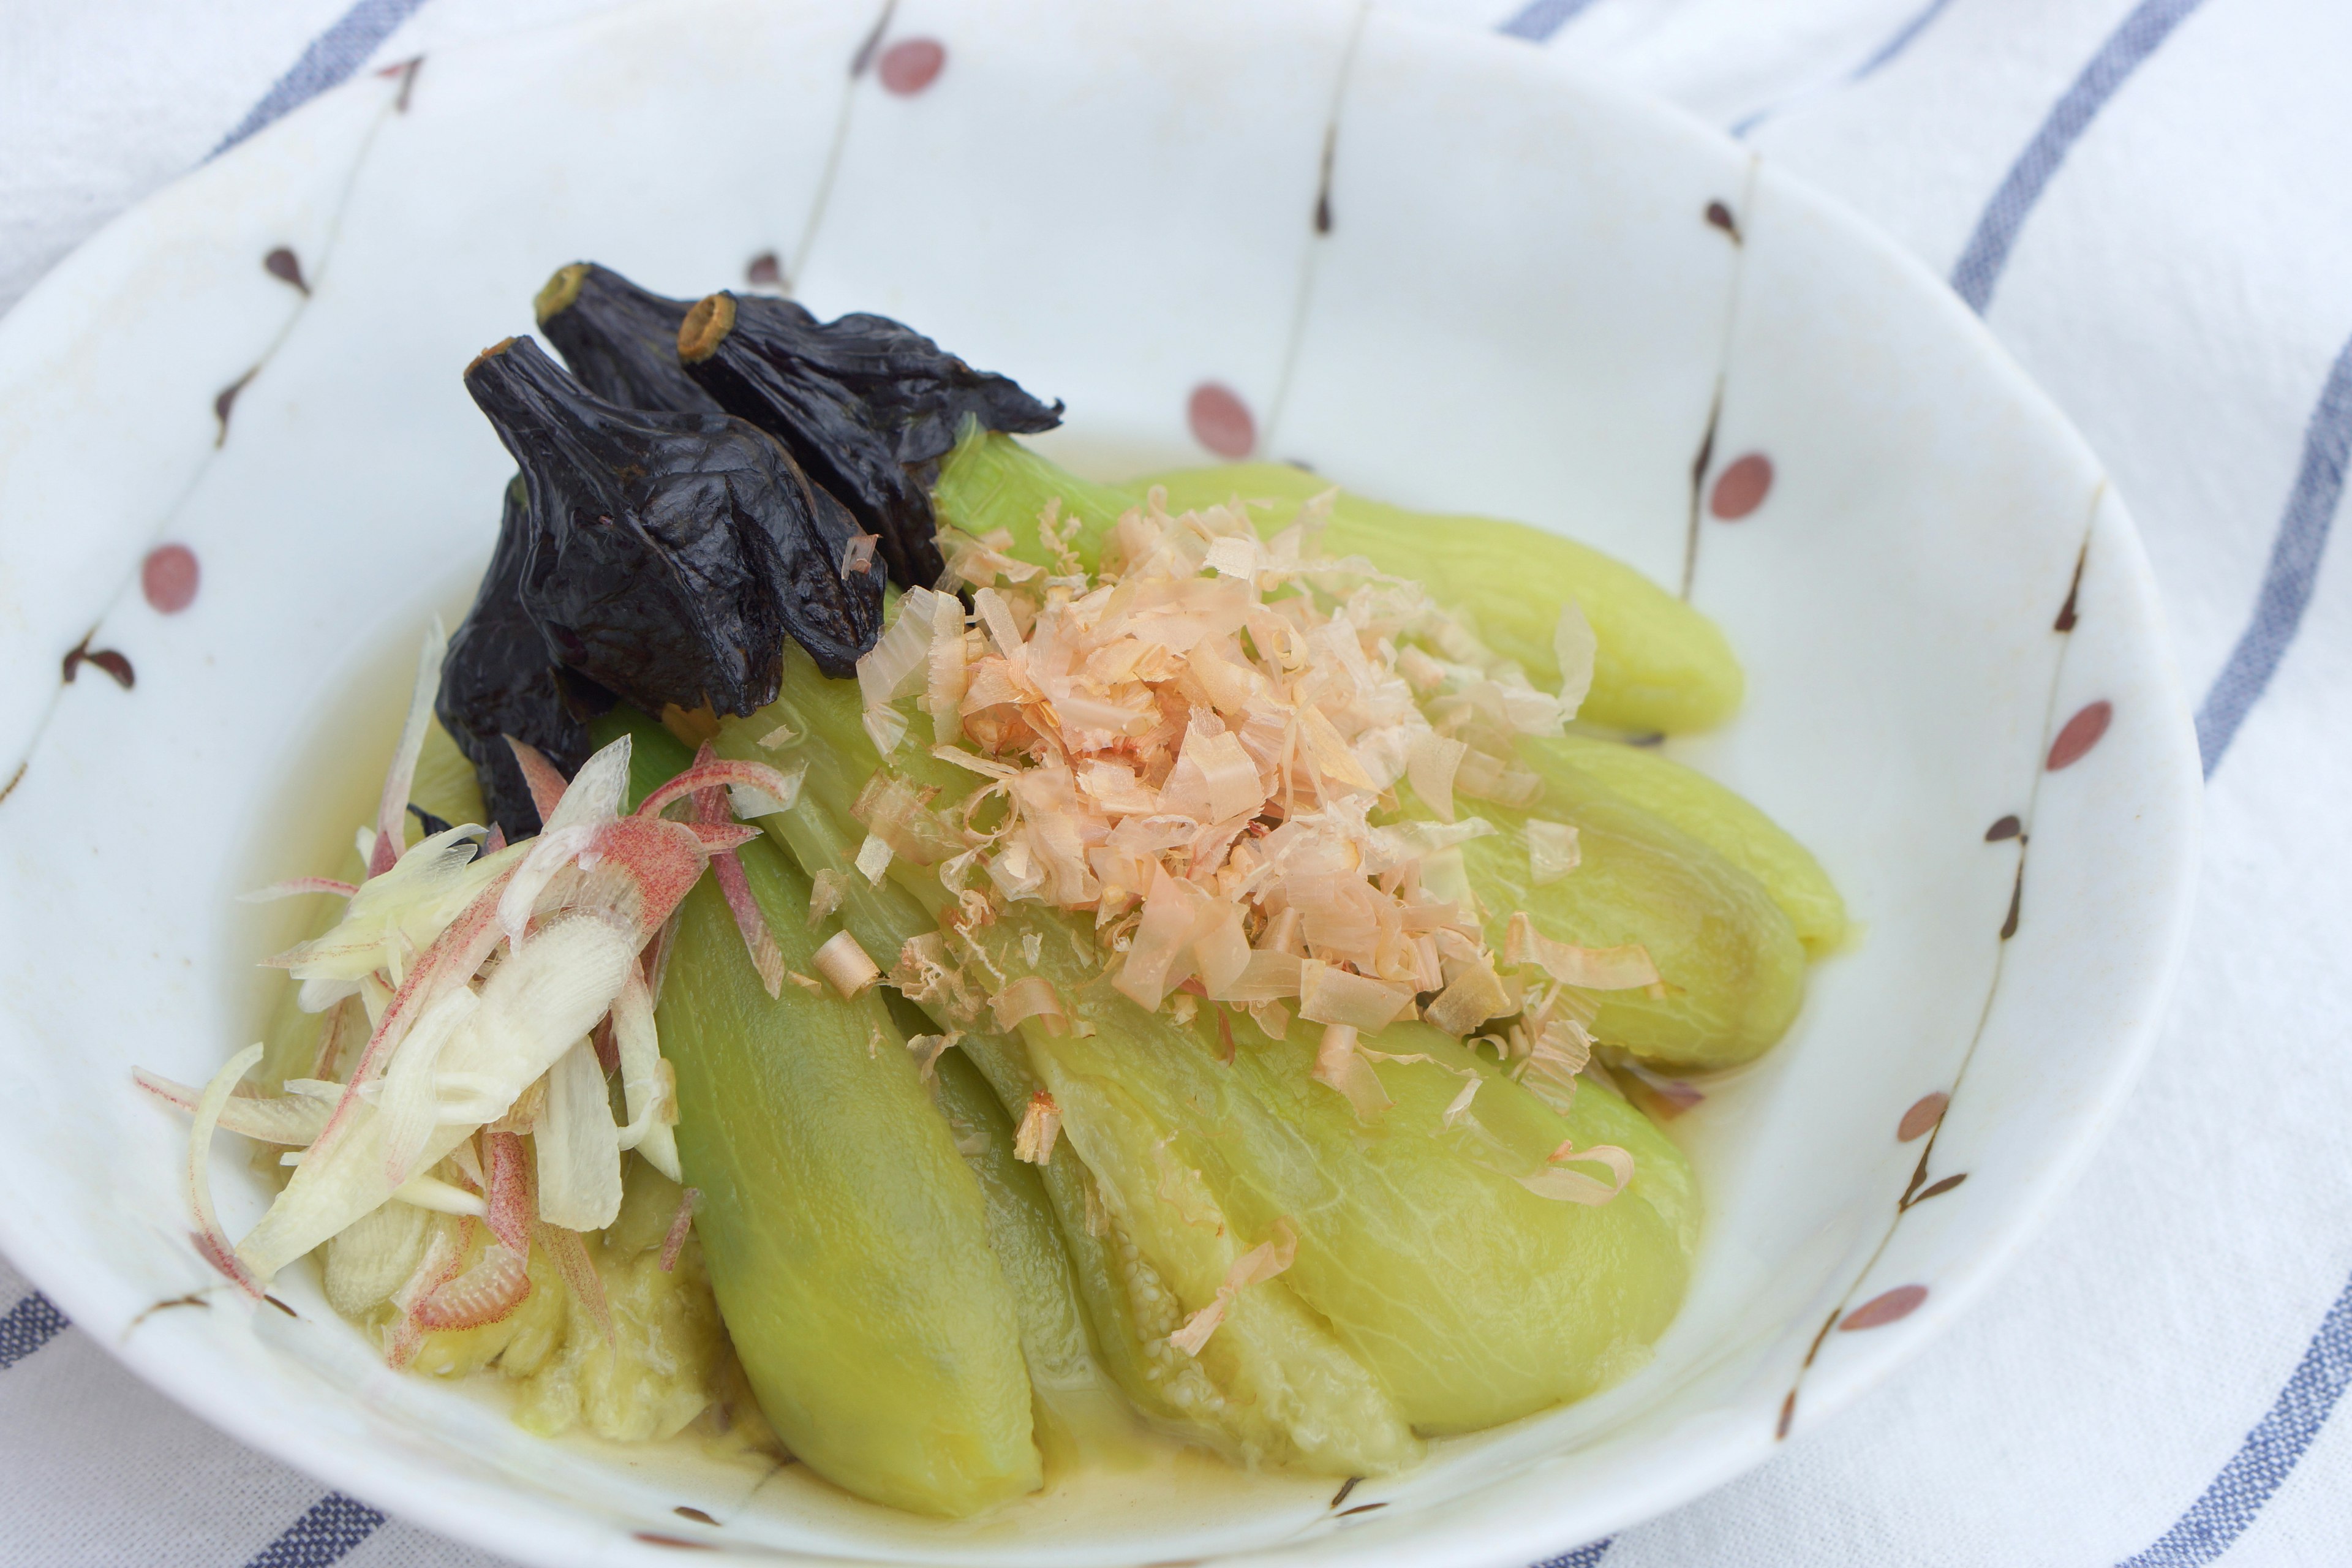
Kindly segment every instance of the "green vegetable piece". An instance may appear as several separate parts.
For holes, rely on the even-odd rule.
[[[1171,1352],[1164,1342],[1168,1325],[1181,1325],[1164,1285],[1102,1202],[1093,1178],[1066,1140],[1058,1140],[1045,1164],[1034,1168],[1048,1202],[1102,1368],[1151,1427],[1239,1460],[1243,1447],[1217,1416],[1226,1401],[1197,1363]],[[1015,1037],[969,1035],[961,1048],[1008,1110],[1025,1105],[1041,1085],[1030,1069],[1025,1046]]]
[[[1125,1298],[1108,1325],[1095,1312],[1113,1374],[1148,1413],[1246,1463],[1269,1463],[1339,1475],[1385,1473],[1417,1457],[1419,1447],[1377,1380],[1275,1279],[1240,1292],[1217,1333],[1195,1358],[1166,1343],[1167,1336],[1215,1297],[1229,1268],[1253,1243],[1214,1219],[1212,1199],[1192,1203],[1189,1225],[1162,1203],[1125,1202],[1122,1181],[1088,1159],[1103,1203],[1077,1213],[1098,1218],[1101,1238],[1112,1244],[1110,1289]],[[812,664],[787,650],[785,681],[777,701],[756,715],[721,722],[719,748],[737,754],[749,739],[784,725],[805,741],[811,763],[794,814],[824,815],[843,840],[854,830],[847,811],[857,789],[880,763],[859,722],[856,687],[821,679]],[[972,788],[973,776],[928,755],[929,727],[918,716],[911,737],[892,757],[911,780],[952,798]],[[891,879],[933,916],[949,901],[933,873],[897,861]],[[1055,1208],[1081,1276],[1087,1272],[1077,1233],[1096,1234],[1057,1196]],[[1153,1365],[1120,1364],[1130,1343]],[[1119,1139],[1100,1146],[1102,1155],[1130,1152]]]
[[[1000,528],[1013,534],[1007,554],[1050,568],[1055,560],[1041,542],[1038,524],[1047,503],[1057,503],[1059,522],[1081,524],[1073,546],[1090,569],[1098,562],[1101,540],[1120,516],[1139,503],[1127,489],[1082,479],[1006,435],[982,430],[976,421],[965,424],[960,439],[943,462],[931,496],[938,521],[976,540]]]
[[[1311,1026],[1294,1026],[1293,1043],[1270,1042],[1243,1021],[1234,1065],[1219,1066],[1213,1023],[1144,1013],[1108,985],[1100,956],[1079,921],[1019,903],[971,935],[1001,974],[1043,973],[1089,1034],[1024,1024],[1029,1073],[1054,1092],[1097,1199],[1064,1198],[1045,1171],[1108,1364],[1147,1413],[1216,1419],[1233,1449],[1317,1468],[1339,1458],[1263,1427],[1263,1407],[1330,1410],[1361,1395],[1357,1369],[1370,1370],[1390,1419],[1430,1434],[1474,1429],[1584,1394],[1624,1374],[1673,1315],[1685,1283],[1698,1209],[1687,1165],[1670,1143],[1605,1089],[1581,1093],[1566,1121],[1449,1039],[1417,1025],[1390,1030],[1374,1047],[1437,1060],[1378,1067],[1395,1105],[1378,1129],[1360,1127],[1346,1100],[1312,1079]],[[737,726],[745,733],[782,714],[833,760],[809,773],[801,808],[839,813],[879,761],[861,731],[856,691],[789,660],[778,706]],[[1242,1290],[1196,1363],[1161,1342],[1213,1296],[1238,1247],[1212,1246],[1229,1233],[1248,1243],[1269,1238],[1281,1220],[1299,1235],[1298,1260],[1287,1274]],[[1593,1209],[1538,1197],[1520,1185],[1562,1142],[1613,1143],[1635,1154],[1635,1184],[1611,1204]],[[910,782],[952,799],[972,783],[929,754],[920,715],[890,761]],[[1234,1350],[1272,1349],[1274,1365],[1297,1383],[1238,1384],[1217,1361],[1228,1335]],[[1088,1235],[1131,1242],[1149,1278],[1114,1258],[1089,1289]],[[1397,1436],[1359,1447],[1351,1474],[1396,1464],[1412,1450]],[[1217,1403],[1156,1373],[1155,1357],[1205,1370]],[[978,1043],[966,1047],[1010,1104],[1025,1088]],[[928,870],[894,864],[893,877],[938,909],[946,898]],[[1470,1114],[1442,1126],[1465,1073],[1481,1079]],[[1285,1314],[1297,1304],[1337,1345],[1303,1334]],[[1145,1366],[1123,1370],[1118,1349],[1141,1345]]]
[[[1183,1360],[1192,1361],[1213,1387],[1196,1397],[1227,1431],[1244,1462],[1273,1463],[1335,1475],[1386,1473],[1420,1457],[1404,1410],[1332,1326],[1318,1319],[1282,1278],[1265,1279],[1226,1295],[1223,1317],[1213,1336],[1190,1356],[1167,1338],[1220,1299],[1237,1260],[1257,1244],[1279,1242],[1272,1226],[1246,1226],[1222,1204],[1213,1184],[1167,1147],[1192,1108],[1173,1103],[1156,1060],[1106,1078],[1082,1077],[1055,1047],[1090,1045],[1117,1056],[1155,1054],[1160,1045],[1140,1029],[1079,1042],[1024,1025],[1033,1064],[1062,1108],[1063,1131],[1095,1178],[1100,1204],[1139,1256],[1125,1262],[1130,1309],[1147,1353],[1171,1361],[1166,1395],[1181,1408],[1192,1392],[1180,1384]]]
[[[1645,748],[1577,733],[1557,738],[1527,738],[1518,742],[1522,759],[1546,777],[1564,763],[1698,841],[1761,882],[1790,920],[1811,956],[1818,958],[1838,950],[1847,935],[1848,919],[1842,897],[1812,853],[1760,809],[1707,775]]]
[[[1041,1416],[1038,1438],[1050,1470],[1066,1470],[1081,1458],[1136,1457],[1139,1428],[1123,1396],[1097,1357],[1070,1259],[1038,1168],[1014,1157],[1014,1122],[978,1068],[960,1049],[950,1049],[935,1064],[938,1103],[986,1199],[991,1243],[1013,1294],[1023,1346]]]
[[[1580,713],[1591,722],[1632,731],[1675,733],[1712,728],[1735,713],[1744,694],[1744,677],[1727,642],[1711,620],[1626,564],[1586,545],[1515,521],[1408,510],[1342,490],[1334,504],[1323,540],[1332,554],[1366,556],[1381,570],[1419,581],[1440,604],[1466,612],[1480,637],[1498,655],[1520,664],[1535,685],[1556,690],[1559,678],[1553,637],[1564,604],[1574,598],[1591,625],[1598,644],[1591,687]],[[1169,508],[1174,512],[1244,500],[1271,503],[1257,519],[1262,532],[1289,525],[1301,502],[1331,488],[1328,480],[1286,465],[1260,463],[1172,472],[1136,480],[1128,488],[1139,495],[1153,483],[1166,486]]]
[[[1633,731],[1674,733],[1709,728],[1728,719],[1741,702],[1745,679],[1727,643],[1712,621],[1627,565],[1586,546],[1522,524],[1484,518],[1413,512],[1342,491],[1336,500],[1323,539],[1332,553],[1365,555],[1382,570],[1420,581],[1439,603],[1466,612],[1482,639],[1499,656],[1517,662],[1537,685],[1556,689],[1559,676],[1553,638],[1563,605],[1571,598],[1580,604],[1598,640],[1593,680],[1580,714],[1593,723]],[[1081,479],[1006,436],[967,432],[943,467],[933,498],[940,520],[974,536],[1003,527],[1013,535],[1009,555],[1051,566],[1036,528],[1042,508],[1058,500],[1061,518],[1082,522],[1072,546],[1089,568],[1098,562],[1101,541],[1121,512],[1139,503],[1151,485],[1163,485],[1174,511],[1244,500],[1266,503],[1254,517],[1263,533],[1289,525],[1302,502],[1332,488],[1326,479],[1286,465],[1256,464],[1161,473],[1114,488]]]
[[[1175,1251],[1214,1216],[1255,1238],[1285,1223],[1297,1234],[1297,1262],[1276,1282],[1316,1314],[1358,1363],[1370,1369],[1416,1434],[1437,1435],[1483,1428],[1593,1393],[1639,1365],[1680,1304],[1697,1234],[1697,1198],[1685,1160],[1648,1121],[1604,1089],[1584,1085],[1565,1119],[1454,1040],[1419,1024],[1396,1025],[1368,1045],[1381,1053],[1427,1059],[1375,1063],[1391,1105],[1368,1128],[1340,1094],[1314,1080],[1316,1026],[1294,1023],[1288,1041],[1273,1041],[1236,1018],[1234,1062],[1222,1066],[1208,1011],[1188,1026],[1164,1013],[1147,1014],[1112,989],[1086,938],[1058,916],[1023,904],[972,936],[1010,973],[1034,933],[1039,963],[1086,1029],[1023,1028],[1032,1058],[1062,1108],[1067,1135],[1141,1237]],[[1599,1207],[1544,1198],[1522,1186],[1565,1142],[1580,1150],[1611,1143],[1633,1154],[1636,1177],[1625,1192]],[[1451,1128],[1444,1111],[1469,1080],[1479,1088]]]
[[[1340,1096],[1307,1080],[1314,1052],[1303,1038],[1236,1051],[1236,1077],[1256,1076],[1254,1099],[1262,1123],[1303,1094],[1298,1128],[1321,1169],[1276,1158],[1273,1139],[1209,1142],[1215,1151],[1244,1143],[1251,1162],[1230,1161],[1237,1215],[1309,1211],[1291,1285],[1385,1381],[1421,1433],[1434,1435],[1479,1429],[1595,1393],[1638,1369],[1681,1305],[1698,1234],[1699,1199],[1686,1158],[1646,1119],[1606,1089],[1582,1082],[1564,1118],[1458,1042],[1422,1024],[1404,1024],[1367,1043],[1377,1051],[1433,1060],[1375,1064],[1391,1105],[1373,1129],[1360,1129]],[[1635,1176],[1623,1192],[1598,1207],[1539,1196],[1519,1184],[1562,1147],[1619,1146],[1633,1156]],[[1450,1130],[1444,1118],[1469,1075],[1480,1085],[1469,1108]],[[1310,1206],[1339,1179],[1350,1184],[1347,1201],[1318,1211]],[[1293,1024],[1292,1034],[1312,1038],[1314,1026]],[[1591,1163],[1571,1163],[1578,1173],[1606,1174]]]
[[[1694,837],[1615,795],[1580,770],[1559,762],[1546,770],[1544,798],[1528,813],[1478,802],[1476,814],[1498,830],[1460,847],[1468,878],[1488,912],[1488,942],[1502,950],[1512,913],[1525,910],[1544,938],[1593,949],[1640,943],[1661,975],[1664,995],[1636,989],[1588,993],[1599,1008],[1591,1027],[1597,1039],[1624,1047],[1641,1058],[1696,1069],[1721,1068],[1750,1060],[1782,1037],[1802,1002],[1807,955],[1788,916],[1757,879]],[[1530,816],[1575,826],[1580,862],[1556,882],[1535,886],[1524,826]]]
[[[697,1225],[719,1307],[763,1413],[792,1450],[819,1473],[863,1497],[915,1511],[961,1518],[1036,1489],[1042,1479],[1013,1299],[988,1241],[985,1202],[878,996],[811,996],[791,984],[775,999],[762,990],[722,893],[706,878],[683,904],[657,1015],[665,1051],[678,1075],[680,1158],[689,1183],[704,1193]],[[807,973],[817,939],[806,929],[809,881],[774,846],[756,839],[736,852],[790,968]],[[673,774],[685,760],[682,745],[665,752],[646,720],[617,712],[606,723],[634,728],[633,794]]]

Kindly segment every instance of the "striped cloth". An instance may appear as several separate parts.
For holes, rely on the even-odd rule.
[[[2352,979],[2333,944],[2352,926],[2352,816],[2334,805],[2327,749],[2352,679],[2352,586],[2326,557],[2352,440],[2352,192],[2333,157],[2352,144],[2352,6],[2321,0],[1393,0],[1402,7],[1574,57],[1680,102],[1854,205],[1940,271],[2083,426],[2133,504],[2167,595],[2176,654],[2194,689],[2210,792],[2203,908],[2168,1032],[2119,1130],[2012,1273],[1962,1323],[1877,1394],[1722,1491],[1610,1542],[1567,1542],[1545,1568],[1842,1564],[2268,1565],[2352,1561],[2352,1422],[2328,1420],[2352,1370],[2352,1070],[2342,1062]],[[0,42],[0,304],[114,210],[361,68],[599,7],[586,0],[252,0],[235,8],[122,5],[7,8]],[[409,1529],[226,1440],[141,1385],[0,1266],[0,1563],[457,1568],[492,1560]]]

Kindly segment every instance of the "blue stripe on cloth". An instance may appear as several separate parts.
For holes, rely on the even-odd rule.
[[[1761,123],[1790,108],[1813,100],[1824,92],[1855,85],[1885,67],[1909,48],[1949,4],[1951,0],[1929,0],[1925,7],[1906,21],[1861,63],[1831,83],[1818,84],[1751,112],[1728,127],[1729,135],[1744,140]]]
[[[350,78],[400,24],[420,8],[425,0],[360,0],[310,43],[295,64],[282,75],[209,155],[217,156],[315,96]]]
[[[2159,47],[2177,25],[2198,8],[2203,0],[2142,0],[2112,32],[2053,109],[2007,174],[1979,219],[1954,270],[1951,284],[1973,310],[1983,313],[2007,262],[2020,229],[2072,147],[2127,78]]]
[[[341,1493],[329,1493],[247,1564],[247,1568],[329,1568],[368,1537],[386,1521],[383,1513]]]
[[[2307,425],[2301,461],[2258,594],[2253,616],[2200,707],[2195,721],[2204,772],[2210,779],[2249,711],[2263,695],[2305,614],[2345,485],[2347,458],[2352,456],[2352,342],[2338,354]]]
[[[1894,33],[1877,50],[1853,69],[1847,79],[1849,84],[1860,82],[1884,68],[1908,48],[1950,4],[1952,0],[1928,0],[1928,4]]]
[[[1592,1542],[1570,1552],[1534,1565],[1533,1568],[1595,1568],[1613,1543],[1613,1536]]]
[[[0,1318],[0,1370],[4,1370],[36,1352],[70,1323],[62,1312],[44,1296],[37,1292],[26,1295]]]
[[[2249,1434],[2236,1454],[2200,1498],[2162,1537],[2119,1568],[2201,1568],[2221,1555],[2243,1532],[2305,1453],[2352,1379],[2352,1283],[2347,1283],[2268,1414]]]
[[[1538,42],[1547,41],[1592,4],[1594,0],[1529,0],[1528,4],[1500,26],[1498,31],[1504,35]]]

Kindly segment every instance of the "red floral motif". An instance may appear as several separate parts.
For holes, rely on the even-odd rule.
[[[885,89],[899,96],[911,96],[925,90],[942,71],[947,55],[942,43],[929,37],[913,37],[893,44],[883,52],[878,62],[878,77]]]
[[[1727,521],[1742,520],[1757,510],[1768,497],[1775,474],[1770,459],[1762,453],[1748,453],[1734,460],[1720,472],[1711,490],[1709,505],[1713,516]]]
[[[1922,1097],[1906,1111],[1898,1125],[1898,1142],[1907,1142],[1921,1137],[1939,1124],[1948,1105],[1949,1096],[1946,1091],[1937,1090]]]
[[[1223,384],[1209,381],[1195,387],[1188,399],[1187,415],[1191,432],[1201,445],[1223,458],[1238,459],[1248,457],[1257,445],[1254,417],[1239,395]]]
[[[1845,1314],[1838,1325],[1841,1331],[1857,1331],[1888,1324],[1908,1316],[1927,1299],[1929,1290],[1925,1286],[1914,1284],[1899,1287],[1883,1293]]]
[[[2062,770],[2073,764],[2092,750],[2106,731],[2113,716],[2112,704],[2105,699],[2086,705],[2067,721],[2053,742],[2047,756],[2046,766],[2052,772]]]
[[[195,597],[201,578],[199,565],[194,553],[182,543],[169,543],[157,547],[145,557],[142,569],[142,592],[148,603],[160,613],[175,614],[186,608]]]

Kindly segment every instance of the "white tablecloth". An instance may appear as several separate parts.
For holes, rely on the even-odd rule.
[[[2351,5],[2323,0],[1398,0],[1401,6],[1577,57],[1682,102],[1859,207],[1946,275],[2087,433],[2133,504],[2167,595],[2177,656],[2196,691],[2210,788],[2201,913],[2168,1031],[2118,1130],[2016,1268],[1957,1329],[1860,1405],[1720,1492],[1606,1543],[1559,1542],[1575,1568],[1820,1564],[2273,1565],[2352,1562],[2352,1422],[2327,1418],[2352,1370],[2352,814],[2329,804],[2352,754],[2352,586],[2326,552],[2352,440]],[[165,5],[155,0],[7,0],[0,8],[0,306],[100,223],[219,146],[355,69],[603,7],[594,0],[244,0],[233,6]],[[221,1437],[131,1378],[0,1265],[0,1563],[454,1568],[492,1561],[398,1523]]]

